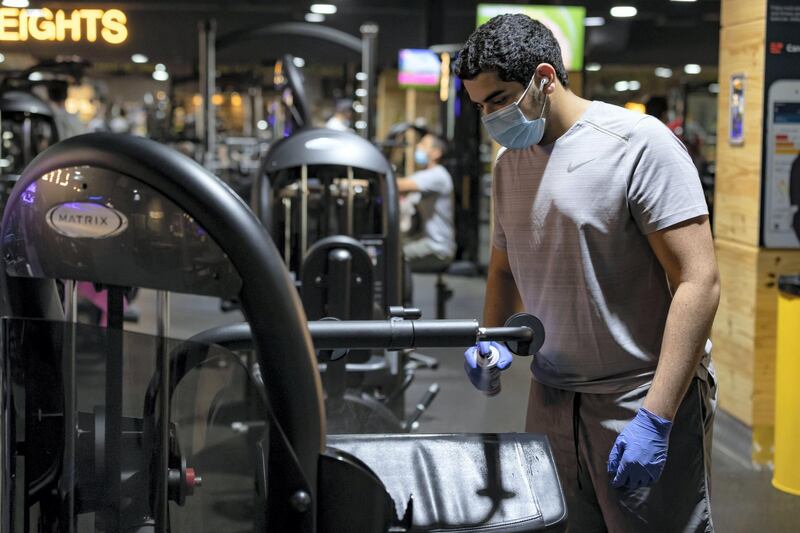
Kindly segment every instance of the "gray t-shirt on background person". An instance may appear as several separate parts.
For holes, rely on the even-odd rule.
[[[417,208],[422,227],[422,237],[429,239],[432,248],[438,256],[444,259],[450,259],[455,255],[456,249],[454,226],[454,214],[453,183],[449,172],[440,164],[433,167],[416,172],[410,176],[416,184],[422,196]]]
[[[545,344],[531,366],[535,378],[546,385],[583,392],[604,393],[627,391],[651,381],[657,364],[671,296],[664,271],[646,239],[647,234],[708,213],[697,171],[682,143],[658,119],[596,101],[566,133],[550,145],[500,152],[494,169],[493,190],[495,215],[493,246],[507,250],[512,272],[526,310],[542,319],[546,332]]]

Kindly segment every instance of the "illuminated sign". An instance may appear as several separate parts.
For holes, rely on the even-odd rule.
[[[128,38],[127,15],[118,9],[103,10],[99,9],[50,10],[46,8],[34,10],[11,8],[0,8],[0,41],[63,41],[70,40],[74,42],[82,41],[95,42],[100,38],[110,44],[120,44]]]

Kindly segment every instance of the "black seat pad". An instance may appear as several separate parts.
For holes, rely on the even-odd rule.
[[[513,533],[560,530],[566,527],[566,508],[549,443],[543,434],[505,434],[377,435],[332,435],[327,438],[328,445],[354,455],[372,469],[385,485],[396,505],[399,517],[403,515],[409,499],[413,498],[413,532],[448,532],[485,531]]]

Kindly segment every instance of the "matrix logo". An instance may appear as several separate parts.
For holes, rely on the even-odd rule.
[[[770,42],[769,48],[770,54],[776,54],[774,55],[781,54],[782,52],[784,47],[784,43],[782,42]]]
[[[128,221],[125,215],[114,209],[103,205],[86,202],[71,202],[58,205],[50,209],[46,215],[46,221],[51,228],[63,236],[74,238],[82,238],[103,239],[118,235],[127,229]]]

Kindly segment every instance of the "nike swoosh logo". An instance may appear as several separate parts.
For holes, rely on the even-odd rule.
[[[568,173],[570,173],[579,168],[589,163],[595,159],[596,158],[593,158],[586,161],[577,164],[571,163],[570,162],[567,169]]]

